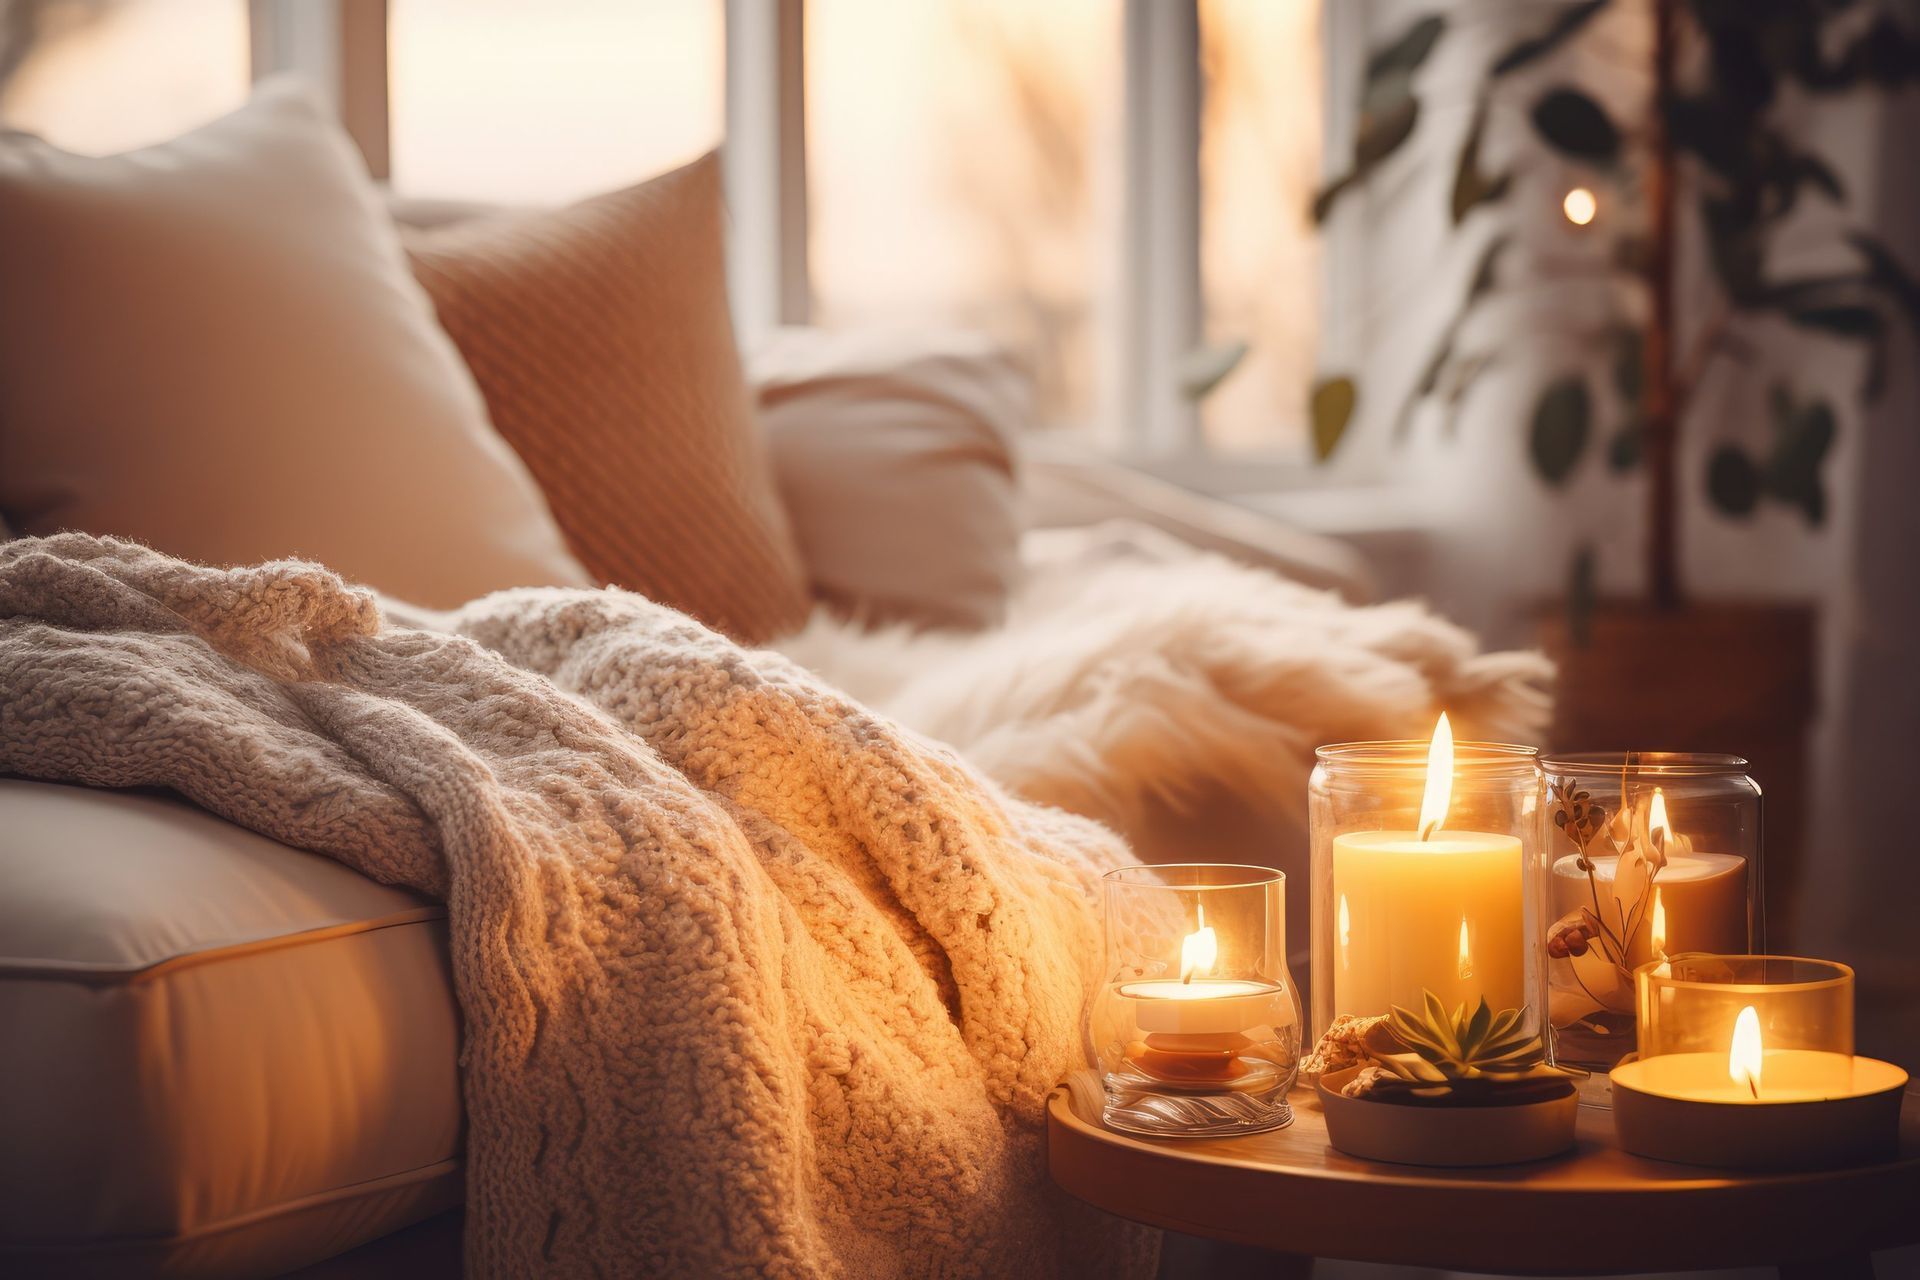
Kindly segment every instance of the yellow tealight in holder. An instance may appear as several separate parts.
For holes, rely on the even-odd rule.
[[[1284,875],[1265,868],[1212,864],[1122,868],[1107,875],[1105,885],[1107,980],[1089,1012],[1089,1030],[1106,1086],[1103,1119],[1110,1128],[1156,1136],[1196,1136],[1257,1132],[1284,1126],[1293,1118],[1285,1097],[1300,1058],[1301,1010],[1285,964]]]
[[[1890,1159],[1898,1150],[1899,1113],[1908,1073],[1895,1065],[1853,1055],[1853,971],[1843,964],[1793,957],[1690,954],[1644,964],[1635,971],[1639,1055],[1611,1071],[1616,1129],[1622,1147],[1638,1155],[1683,1163],[1752,1171],[1808,1170],[1843,1167]]]

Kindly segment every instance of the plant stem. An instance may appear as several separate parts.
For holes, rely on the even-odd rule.
[[[1653,0],[1653,99],[1650,126],[1651,141],[1645,186],[1650,222],[1647,280],[1650,304],[1643,349],[1644,423],[1643,441],[1648,475],[1646,586],[1653,607],[1662,612],[1678,609],[1681,601],[1678,559],[1677,434],[1682,407],[1676,393],[1673,364],[1675,323],[1674,290],[1675,205],[1673,144],[1665,120],[1674,95],[1680,0]]]

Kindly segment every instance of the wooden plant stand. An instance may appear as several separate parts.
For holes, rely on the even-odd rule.
[[[1643,1160],[1615,1147],[1611,1111],[1582,1106],[1577,1151],[1565,1157],[1526,1165],[1454,1170],[1384,1164],[1349,1158],[1330,1148],[1318,1098],[1304,1086],[1294,1090],[1295,1124],[1274,1133],[1222,1139],[1142,1139],[1114,1133],[1075,1113],[1064,1086],[1049,1100],[1048,1145],[1051,1176],[1065,1191],[1107,1212],[1166,1229],[1292,1255],[1506,1274],[1591,1275],[1774,1265],[1790,1280],[1852,1280],[1872,1276],[1871,1251],[1920,1243],[1920,1097],[1909,1091],[1902,1114],[1902,1154],[1891,1163],[1836,1172],[1749,1176]]]

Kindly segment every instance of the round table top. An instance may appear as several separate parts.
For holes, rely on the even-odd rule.
[[[1076,1113],[1064,1085],[1049,1100],[1048,1139],[1050,1175],[1066,1192],[1116,1215],[1181,1232],[1305,1256],[1499,1273],[1601,1274],[1799,1263],[1920,1242],[1920,1096],[1909,1090],[1901,1112],[1901,1157],[1880,1165],[1813,1174],[1744,1175],[1640,1159],[1615,1146],[1611,1110],[1582,1104],[1575,1152],[1549,1161],[1488,1168],[1442,1169],[1379,1163],[1346,1156],[1329,1147],[1319,1097],[1304,1085],[1291,1094],[1296,1120],[1285,1130],[1231,1138],[1147,1139],[1112,1132]]]

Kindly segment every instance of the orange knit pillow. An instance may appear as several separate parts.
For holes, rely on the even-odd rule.
[[[576,557],[599,579],[684,610],[738,639],[757,643],[798,627],[809,609],[805,574],[752,413],[728,313],[724,265],[724,216],[718,159],[711,154],[683,168],[562,209],[484,219],[406,236],[414,271],[484,394],[494,425],[532,471]]]

